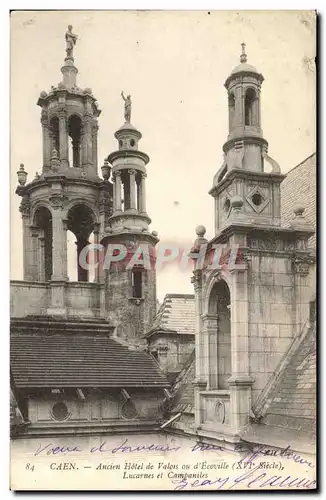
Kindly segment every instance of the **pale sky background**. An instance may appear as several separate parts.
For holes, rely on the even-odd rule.
[[[239,62],[242,41],[247,44],[248,62],[256,67],[265,77],[262,89],[262,126],[269,145],[269,154],[276,159],[285,173],[315,151],[315,17],[312,11],[169,11],[126,11],[12,12],[11,24],[11,279],[22,279],[22,235],[19,205],[21,198],[14,194],[17,183],[16,172],[23,161],[30,182],[42,167],[42,134],[40,120],[41,108],[36,105],[40,93],[61,81],[61,68],[65,55],[64,35],[69,23],[79,38],[74,51],[75,63],[78,69],[77,84],[82,87],[91,87],[102,111],[99,121],[99,169],[108,153],[118,148],[113,133],[123,122],[123,105],[120,95],[122,89],[132,96],[132,122],[144,135],[138,147],[150,156],[147,183],[147,210],[153,222],[150,228],[157,230],[161,241],[190,244],[195,238],[194,227],[200,223],[206,226],[208,239],[214,236],[214,200],[208,193],[214,175],[222,163],[222,145],[226,141],[228,130],[227,98],[224,81]],[[189,270],[183,272],[170,264],[158,276],[158,297],[161,301],[166,293],[193,293]]]

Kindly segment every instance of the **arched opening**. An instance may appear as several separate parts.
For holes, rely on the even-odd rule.
[[[68,145],[68,151],[69,165],[76,168],[81,167],[81,136],[82,122],[79,116],[75,115],[70,115],[68,122],[68,134],[69,138]]]
[[[249,88],[246,92],[245,97],[245,125],[251,126],[256,125],[257,125],[257,98],[256,93],[253,88]]]
[[[211,327],[209,333],[209,364],[210,388],[225,390],[229,389],[227,381],[232,375],[231,358],[231,329],[230,306],[230,293],[228,285],[225,281],[221,280],[214,284],[210,295],[208,311],[209,314]]]
[[[36,211],[34,217],[34,227],[33,236],[36,240],[33,246],[34,250],[34,256],[37,267],[37,271],[38,281],[47,281],[51,280],[52,274],[52,215],[49,209],[45,207],[39,207]]]
[[[95,275],[93,270],[90,272],[83,263],[80,255],[83,249],[89,244],[94,242],[94,238],[91,238],[95,221],[93,212],[91,210],[88,206],[81,204],[76,204],[68,212],[67,236],[68,254],[68,273],[78,281],[92,281]],[[73,256],[73,249],[71,232],[75,238],[74,244],[75,248],[75,259]],[[89,264],[92,257],[88,252],[86,263]]]
[[[51,153],[53,149],[56,149],[59,158],[60,153],[59,132],[59,121],[58,117],[53,117],[50,121],[50,128],[51,148]]]
[[[233,93],[230,93],[228,97],[229,116],[229,130],[231,131],[233,127],[235,112],[235,98]]]

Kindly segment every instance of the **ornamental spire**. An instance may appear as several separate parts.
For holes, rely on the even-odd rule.
[[[245,51],[246,47],[246,44],[244,43],[241,44],[242,50],[242,52],[240,56],[240,62],[242,63],[246,63],[247,61],[247,55]]]

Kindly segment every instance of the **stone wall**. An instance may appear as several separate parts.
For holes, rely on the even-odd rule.
[[[27,315],[44,315],[50,306],[51,296],[51,282],[45,282],[11,281],[10,286],[10,313],[11,317],[23,317]],[[92,317],[96,317],[100,316],[100,285],[96,283],[78,282],[66,282],[64,288],[65,298],[68,316]]]
[[[193,335],[191,335],[159,333],[154,337],[149,339],[149,352],[157,352],[157,360],[162,369],[167,373],[180,372],[189,358],[194,348],[195,340]]]
[[[150,328],[153,322],[156,312],[156,277],[155,270],[144,270],[143,275],[142,298],[138,299],[132,297],[131,276],[131,271],[123,269],[117,270],[112,269],[106,273],[105,284],[105,292],[104,305],[106,313],[116,326],[116,335],[124,340],[127,340],[132,343],[146,343],[142,337]]]

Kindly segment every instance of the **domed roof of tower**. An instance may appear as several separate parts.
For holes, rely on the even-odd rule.
[[[133,126],[130,122],[125,122],[118,130],[118,131],[125,130],[131,130],[136,131],[138,132],[137,128]]]
[[[247,55],[245,52],[245,47],[246,47],[245,43],[241,43],[242,48],[242,52],[240,56],[240,64],[238,65],[232,70],[231,75],[233,75],[244,72],[255,73],[258,75],[260,75],[259,71],[253,66],[247,63]]]

